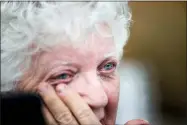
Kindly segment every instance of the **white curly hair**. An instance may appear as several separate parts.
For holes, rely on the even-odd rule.
[[[19,80],[25,70],[29,68],[31,62],[31,58],[33,54],[38,52],[44,50],[63,41],[68,41],[74,44],[78,41],[84,40],[86,36],[89,32],[93,32],[93,30],[99,29],[98,24],[102,23],[107,24],[111,31],[111,35],[113,38],[119,55],[122,55],[124,46],[128,38],[129,34],[129,29],[131,18],[131,14],[127,2],[82,2],[7,2],[1,2],[1,91],[4,91],[13,89],[15,81]],[[103,35],[106,35],[102,30],[96,30]],[[33,48],[29,46],[33,45],[33,43],[36,47]],[[70,43],[64,42],[65,45]]]

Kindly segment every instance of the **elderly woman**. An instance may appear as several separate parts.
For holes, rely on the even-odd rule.
[[[123,48],[128,38],[129,34],[128,30],[131,17],[128,6],[126,2],[115,3],[115,2],[56,2],[5,2],[1,4],[1,77],[2,89],[5,91],[18,91],[35,92],[40,94],[43,100],[43,112],[48,124],[58,125],[71,124],[75,125],[92,124],[102,125],[115,124],[119,97],[119,77],[116,70],[123,52]],[[146,121],[140,120],[132,120],[126,124],[148,124]]]

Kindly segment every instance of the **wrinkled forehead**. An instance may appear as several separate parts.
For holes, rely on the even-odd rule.
[[[76,53],[83,56],[89,56],[93,55],[97,56],[102,55],[107,55],[109,53],[115,53],[116,49],[115,46],[115,42],[114,42],[112,37],[104,37],[101,35],[97,33],[92,33],[88,35],[88,36],[85,40],[76,42],[70,42],[70,44],[64,44],[64,42],[60,44],[60,43],[56,46],[53,47],[51,52],[56,53],[59,51],[63,51],[67,55],[68,53],[72,53],[76,54]]]
[[[112,36],[105,36],[102,34],[95,32],[94,32],[90,34],[85,38],[85,40],[78,42],[76,43],[78,44],[72,44],[73,47],[79,49],[79,51],[87,52],[89,51],[96,54],[96,53],[99,54],[103,53],[104,55],[104,53],[113,52],[116,50],[115,47],[115,43]]]
[[[60,43],[57,45],[53,47],[52,47],[50,51],[45,53],[43,57],[43,61],[48,62],[54,63],[58,62],[67,63],[81,63],[87,65],[86,63],[90,63],[88,64],[94,63],[98,63],[103,60],[107,58],[112,57],[118,59],[115,44],[112,37],[102,37],[104,36],[97,34],[99,33],[91,33],[85,40],[80,42],[80,41],[75,44],[71,42],[67,41],[66,42],[72,43],[70,44],[64,44],[65,42]]]

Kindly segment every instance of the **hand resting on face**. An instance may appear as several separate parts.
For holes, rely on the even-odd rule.
[[[57,87],[56,88],[57,94],[55,91],[52,86],[49,85],[45,83],[44,83],[40,85],[38,91],[41,95],[43,98],[45,102],[45,104],[48,108],[44,107],[44,115],[48,124],[51,125],[62,125],[69,124],[78,125],[80,122],[80,125],[88,124],[92,124],[101,125],[101,124],[87,104],[82,100],[80,96],[68,87],[64,85],[60,85]],[[138,119],[134,120],[132,120],[128,121],[125,125],[148,125],[150,124],[146,121]]]
[[[76,125],[81,124],[79,125],[92,124],[101,125],[100,121],[97,118],[88,105],[84,102],[80,96],[68,87],[62,84],[57,86],[56,89],[56,93],[55,91],[51,85],[44,83],[42,83],[39,87],[38,91],[42,97],[44,101],[45,104],[44,109],[44,113],[46,120],[49,125]]]
[[[48,125],[66,125],[70,124],[75,125],[79,125],[92,124],[101,125],[100,121],[99,121],[90,108],[81,98],[78,94],[71,89],[65,85],[60,85],[56,87],[56,93],[52,86],[48,85],[50,84],[43,83],[38,87],[38,91],[42,97],[45,103],[45,105],[43,109],[44,113],[44,116]],[[132,120],[128,121],[125,125],[148,125],[150,124],[146,121],[138,119],[134,120]]]
[[[13,89],[16,91],[31,91],[38,92],[42,97],[44,103],[43,106],[43,111],[48,125],[102,125],[114,125],[116,120],[119,97],[119,84],[120,82],[117,68],[123,52],[123,48],[128,38],[128,31],[131,15],[128,9],[128,4],[125,2],[118,3],[110,2],[105,3],[101,2],[94,2],[82,2],[78,3],[74,2],[70,3],[62,2],[36,2],[19,2],[10,2],[2,4],[2,34],[3,44],[1,51],[2,59],[1,63],[2,71],[6,72],[1,74],[1,81],[6,84],[11,83],[16,83]],[[141,124],[147,123],[140,120],[135,120],[126,123],[126,125]]]

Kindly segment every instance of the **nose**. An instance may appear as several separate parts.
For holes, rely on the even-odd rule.
[[[108,102],[108,98],[106,94],[103,90],[102,88],[98,87],[91,87],[88,89],[83,93],[82,94],[83,99],[85,100],[90,107],[95,108],[105,107],[106,106]]]
[[[82,79],[83,78],[84,83],[83,83],[85,87],[83,87],[85,88],[78,91],[80,92],[78,92],[87,103],[90,107],[95,108],[99,108],[104,107],[106,106],[108,102],[108,98],[106,93],[102,85],[102,81],[97,78],[100,76],[97,76],[96,72],[87,72],[83,75]]]

